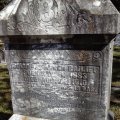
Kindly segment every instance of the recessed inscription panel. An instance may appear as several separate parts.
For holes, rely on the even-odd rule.
[[[101,104],[102,96],[102,87],[101,83],[102,75],[103,56],[103,52],[99,51],[79,50],[50,50],[32,49],[30,50],[9,50],[10,60],[9,59],[10,64],[9,67],[10,71],[13,93],[13,105],[15,113],[23,114],[28,115],[35,117],[53,120],[53,119],[60,120],[62,119],[67,120],[92,120],[90,119],[96,120],[99,115],[98,112],[101,113],[103,118],[106,116],[103,114],[105,106],[104,104]],[[33,44],[29,47],[34,46]]]

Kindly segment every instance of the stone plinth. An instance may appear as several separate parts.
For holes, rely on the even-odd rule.
[[[74,35],[69,37],[64,35],[57,37],[53,36],[41,37],[36,36],[32,37],[27,37],[22,36],[16,37],[10,37],[10,41],[5,40],[6,58],[7,62],[11,79],[11,84],[13,93],[12,95],[13,103],[13,107],[14,113],[20,114],[37,118],[55,120],[53,119],[62,120],[60,119],[67,120],[92,120],[106,120],[108,115],[109,101],[111,80],[112,68],[112,60],[113,42],[111,42],[113,36],[107,36],[103,35],[99,36],[100,38],[96,41],[96,35]],[[18,39],[18,41],[15,40]],[[98,41],[101,40],[101,42]]]
[[[21,115],[15,114],[8,120],[49,120],[47,119],[43,119],[31,117]],[[107,120],[114,120],[114,116],[113,113],[110,113]]]
[[[31,117],[21,115],[15,114],[8,120],[49,120],[47,119],[43,119]]]

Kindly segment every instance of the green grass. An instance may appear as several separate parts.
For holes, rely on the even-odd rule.
[[[112,82],[112,86],[116,87],[120,87],[120,81],[114,81],[116,82]]]
[[[7,120],[10,116],[12,113],[11,97],[11,94],[10,83],[8,71],[6,67],[8,66],[4,65],[0,65],[0,120]]]
[[[0,49],[4,48],[3,47],[3,44],[0,39]]]
[[[117,58],[115,57],[120,58],[120,46],[116,46],[115,48],[114,46],[114,58]],[[119,60],[120,62],[120,59]]]
[[[112,88],[111,97],[111,102],[113,102],[119,104],[120,104],[120,89],[114,89],[117,87],[113,87],[115,88]]]
[[[115,115],[115,120],[120,120],[120,105],[119,104],[111,103],[111,111],[113,111]]]

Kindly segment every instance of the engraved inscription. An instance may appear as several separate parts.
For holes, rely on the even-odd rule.
[[[78,119],[73,115],[79,113],[83,118],[83,111],[89,111],[91,115],[95,115],[98,108],[101,109],[100,103],[101,93],[101,76],[103,55],[101,51],[96,51],[72,50],[40,50],[9,50],[10,58],[10,64],[9,66],[11,79],[12,79],[13,103],[13,107],[15,112],[23,114],[26,113],[26,115],[31,115],[35,117],[42,117],[47,119],[51,117],[56,116],[62,115],[66,119]],[[65,114],[71,117],[70,118],[66,118]]]
[[[58,64],[52,64],[48,62],[50,61],[45,61],[48,63],[44,63],[44,61],[40,61],[40,63],[30,63],[34,66],[31,67],[33,68],[28,70],[27,67],[28,69],[27,65],[30,66],[30,64],[28,63],[12,63],[10,67],[12,69],[10,70],[15,70],[17,73],[17,75],[21,76],[22,73],[24,77],[24,80],[20,82],[22,82],[29,81],[32,88],[33,87],[39,87],[42,89],[57,89],[64,90],[77,91],[90,92],[94,93],[99,94],[98,90],[98,86],[100,85],[99,75],[100,71],[100,67],[98,66],[85,66],[70,64],[65,64],[63,63],[62,65]],[[53,86],[46,88],[46,85],[50,86],[49,85],[51,84],[57,86],[53,88]],[[60,61],[55,61],[53,62],[57,63]],[[21,68],[24,71],[20,71]],[[42,63],[44,64],[41,64]]]

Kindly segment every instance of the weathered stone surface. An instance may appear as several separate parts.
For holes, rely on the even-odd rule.
[[[113,5],[110,0],[13,0],[13,2],[0,13],[0,36],[3,36],[5,44],[6,54],[6,58],[9,70],[11,81],[13,107],[14,113],[46,120],[46,119],[51,120],[107,120],[109,105],[112,65],[112,48],[113,44],[112,40],[113,36],[119,32],[119,14]],[[23,117],[23,119],[31,119],[33,118]],[[18,120],[22,117],[17,117]]]
[[[8,120],[43,120],[43,119],[39,118],[35,118],[27,116],[25,116],[21,115],[15,114]],[[44,120],[48,120],[49,119],[45,119]]]
[[[47,35],[70,34],[114,34],[119,32],[119,25],[118,21],[119,17],[119,13],[118,12],[113,5],[110,0],[58,0],[13,0],[13,2],[5,9],[0,13],[0,26],[1,28],[0,35],[4,36],[7,35],[44,35],[49,34]]]
[[[112,44],[113,43],[109,44],[109,38],[107,42],[104,36],[101,38],[103,43],[96,42],[92,42],[94,35],[85,37],[84,35],[82,40],[80,36],[66,37],[60,36],[55,38],[51,36],[47,38],[31,37],[21,37],[22,41],[18,40],[17,42],[15,37],[11,37],[9,43],[6,42],[6,52],[8,67],[10,72],[11,82],[13,94],[13,105],[14,113],[38,118],[54,120],[107,120],[108,111],[109,107],[109,100],[111,79],[112,61]],[[91,44],[88,44],[84,41],[90,41],[91,39]],[[77,42],[79,38],[81,42]]]
[[[8,120],[49,120],[47,119],[35,118],[21,115],[15,114]],[[114,120],[114,116],[113,113],[110,112],[109,116],[108,114],[108,119],[106,120]]]

